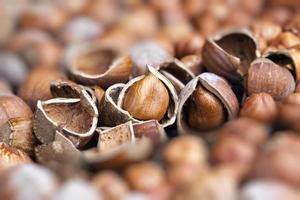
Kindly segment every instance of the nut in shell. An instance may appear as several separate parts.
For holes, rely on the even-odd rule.
[[[179,107],[177,115],[177,126],[179,133],[188,133],[199,134],[199,132],[208,131],[218,127],[226,121],[232,119],[237,115],[239,108],[238,101],[230,86],[227,81],[217,75],[210,73],[206,72],[201,74],[189,82],[181,92],[179,96]],[[212,121],[214,122],[212,127]]]
[[[257,45],[255,40],[250,31],[246,29],[230,29],[220,33],[213,37],[208,39],[205,43],[202,51],[203,63],[208,70],[209,71],[224,77],[229,80],[235,82],[239,82],[242,80],[242,76],[246,74],[251,63],[255,58],[259,56],[257,49]]]

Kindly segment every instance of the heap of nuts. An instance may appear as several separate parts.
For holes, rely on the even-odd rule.
[[[46,0],[42,1],[26,0],[3,0],[0,4],[0,199],[19,200],[107,199],[178,200],[269,200],[300,200],[300,15],[300,3],[292,0],[242,0],[238,1],[222,0],[139,0]]]

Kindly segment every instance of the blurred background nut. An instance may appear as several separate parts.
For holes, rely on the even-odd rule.
[[[97,190],[99,191],[103,198],[107,199],[108,200],[115,200],[124,199],[128,196],[129,190],[129,188],[127,184],[119,175],[112,171],[101,171],[101,172],[95,175],[92,180],[92,183]]]
[[[18,56],[14,54],[6,52],[1,52],[0,55],[0,78],[6,80],[16,88],[17,87],[23,82],[27,75],[28,71],[25,64],[22,59]]]
[[[12,89],[9,83],[9,82],[4,79],[0,78],[0,95],[3,94],[7,94],[11,93],[12,95]]]
[[[133,190],[135,190],[143,192],[150,192],[162,186],[165,182],[165,175],[163,169],[157,164],[153,162],[140,162],[142,163],[133,164],[126,168],[124,173],[124,177],[125,179]]]
[[[168,143],[164,149],[163,153],[163,157],[166,162],[170,165],[177,165],[182,164],[206,166],[208,164],[207,161],[208,153],[205,145],[201,138],[195,136],[189,135],[184,135],[186,136],[181,136],[173,139]]]
[[[93,200],[97,200],[102,199],[102,196],[97,192],[96,188],[89,183],[87,181],[78,179],[79,180],[73,180],[71,179],[63,184],[60,189],[56,193],[52,195],[54,197],[51,199],[56,200],[75,199],[81,200],[88,199]]]
[[[0,175],[0,182],[2,186],[0,190],[0,198],[3,199],[15,200],[22,199],[52,199],[53,195],[59,186],[59,182],[58,179],[51,171],[44,167],[33,164],[24,164],[12,168],[8,170]]]
[[[278,113],[277,106],[272,96],[266,93],[258,93],[250,96],[246,99],[244,103],[240,112],[240,116],[244,117],[248,117],[259,121],[263,123],[270,123],[274,121],[277,117]]]
[[[298,157],[300,149],[300,139],[299,134],[287,131],[279,132],[274,134],[276,135],[264,145],[262,151],[261,151],[254,167],[253,173],[253,177],[268,178],[277,180],[299,187],[300,183],[300,174],[298,170],[300,163]]]
[[[52,81],[58,80],[62,80],[66,79],[65,75],[61,72],[57,70],[54,69],[38,68],[33,70],[28,75],[26,79],[21,85],[19,88],[18,92],[18,96],[20,96],[24,101],[28,103],[33,110],[36,108],[37,101],[40,100],[47,100],[53,97],[52,96],[50,89],[50,85]]]

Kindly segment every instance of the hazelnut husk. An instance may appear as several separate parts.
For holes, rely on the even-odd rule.
[[[85,43],[72,46],[67,52],[64,59],[64,64],[69,74],[71,79],[75,81],[84,85],[97,85],[105,89],[114,84],[119,83],[123,83],[129,80],[132,68],[132,63],[131,59],[129,55],[123,55],[115,48],[111,46],[99,45],[99,43],[91,44],[93,43]]]
[[[159,66],[159,72],[163,74],[172,84],[175,88],[178,94],[179,94],[186,84],[195,77],[194,73],[182,62],[179,60],[175,58],[174,60],[167,62],[164,63]]]
[[[59,186],[59,181],[57,177],[51,171],[46,168],[39,165],[33,164],[24,164],[12,168],[6,171],[6,173],[1,173],[0,183],[2,186],[0,190],[0,198],[5,199],[16,200],[21,198],[24,199],[51,199]],[[35,192],[28,192],[33,191]]]
[[[100,122],[101,126],[107,126],[111,127],[119,124],[124,123],[130,120],[135,123],[150,119],[154,119],[159,120],[159,123],[164,127],[172,125],[175,121],[175,116],[177,112],[177,95],[175,89],[171,83],[160,73],[152,67],[148,66],[149,72],[145,75],[137,77],[129,81],[126,85],[122,84],[116,84],[107,89],[105,93],[105,96],[100,104],[99,112],[101,113],[100,118]],[[141,107],[143,110],[148,109],[143,106],[145,102],[140,101],[146,99],[145,101],[148,101],[153,107],[144,114],[146,116],[138,116],[139,120],[130,114],[131,111],[125,110],[124,105],[126,98],[135,98],[139,105],[134,105],[133,109]],[[160,90],[165,92],[162,100],[161,96],[161,95],[155,87],[160,84]],[[159,102],[163,101],[164,105],[168,106],[161,107],[161,105],[155,104],[157,98]],[[153,88],[153,92],[149,96],[149,88]],[[129,93],[134,93],[134,95],[130,96]],[[135,92],[136,88],[139,90]],[[127,109],[128,105],[125,105]],[[163,108],[165,110],[160,110]],[[163,116],[161,119],[161,114]]]
[[[50,90],[50,86],[52,81],[59,80],[66,80],[66,79],[65,75],[61,72],[57,70],[53,69],[39,68],[32,70],[29,74],[26,79],[19,88],[18,92],[18,96],[19,96],[34,110],[35,110],[37,103],[38,100],[48,100],[52,98],[53,97]]]
[[[291,72],[287,69],[276,64],[270,60],[265,58],[259,58],[252,62],[245,80],[246,82],[246,88],[248,95],[265,92],[271,95],[276,101],[280,101],[285,97],[294,92],[295,88],[295,81]]]
[[[54,83],[51,89],[53,95],[60,98],[56,98],[45,101],[38,101],[34,117],[34,132],[39,141],[43,143],[48,143],[53,141],[55,136],[55,131],[58,130],[74,144],[78,148],[82,147],[90,140],[94,133],[98,122],[98,111],[94,100],[84,88],[76,84],[69,81],[65,82]]]
[[[30,117],[28,118],[12,118],[10,119],[4,124],[0,127],[0,141],[3,142],[11,147],[18,148],[26,152],[28,155],[33,156],[34,147],[36,146],[36,139],[33,133],[32,118]]]
[[[295,48],[293,48],[289,49],[281,50],[268,52],[263,56],[271,60],[275,63],[281,66],[286,68],[292,73],[294,77],[297,82],[300,80],[300,53],[299,49]]]
[[[15,166],[32,162],[28,155],[23,151],[19,149],[12,147],[11,147],[6,144],[1,142],[0,145],[0,171],[2,171],[2,172],[14,166]]]
[[[264,123],[271,123],[273,122],[277,119],[278,113],[277,105],[273,98],[270,94],[266,93],[258,93],[250,96],[246,99],[240,111],[240,116],[244,117],[248,117]]]
[[[89,150],[83,152],[83,157],[85,162],[87,166],[93,169],[99,169],[109,167],[118,167],[126,165],[135,162],[143,160],[149,157],[153,150],[153,146],[164,141],[165,139],[165,133],[161,126],[156,122],[150,121],[138,124],[133,125],[131,121],[111,128],[96,129],[99,134],[98,148]],[[157,123],[157,126],[153,126],[153,123]]]
[[[184,134],[188,133],[199,134],[200,132],[212,130],[218,127],[226,121],[231,119],[235,117],[238,113],[239,107],[237,99],[230,86],[224,79],[212,73],[205,72],[190,81],[181,92],[179,96],[179,107],[177,117],[177,124],[178,132]]]
[[[203,59],[203,63],[207,70],[216,74],[222,76],[231,81],[236,82],[241,82],[243,77],[247,72],[251,62],[257,57],[259,56],[257,49],[256,41],[249,30],[245,29],[229,29],[216,35],[212,37],[207,39],[203,47],[202,54]]]

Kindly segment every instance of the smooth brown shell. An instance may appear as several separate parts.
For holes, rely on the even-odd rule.
[[[269,94],[276,100],[281,100],[285,97],[294,92],[295,88],[295,81],[292,75],[287,69],[278,65],[274,63],[270,60],[265,58],[260,58],[252,62],[247,75],[246,80],[246,88],[248,95],[250,95],[258,93],[265,92]]]
[[[132,68],[132,63],[131,59],[129,55],[122,56],[116,49],[108,46],[104,46],[97,44],[83,44],[71,47],[66,53],[64,62],[67,69],[72,79],[77,82],[86,85],[97,85],[102,87],[105,89],[114,84],[119,83],[123,83],[129,80]],[[87,61],[92,62],[102,62],[105,57],[105,59],[110,58],[104,63],[100,63],[102,65],[97,66],[98,63],[86,63]],[[85,70],[80,69],[82,66]],[[103,59],[99,60],[99,58],[103,58]],[[89,70],[91,71],[84,71]]]
[[[184,108],[187,101],[193,93],[199,83],[206,89],[216,96],[220,100],[224,106],[226,113],[227,120],[231,120],[237,115],[239,110],[239,106],[238,101],[229,84],[222,78],[217,75],[213,74],[214,73],[205,72],[193,79],[184,87],[179,96],[179,106],[177,116],[177,129],[180,134],[189,134],[187,133],[195,134],[199,134],[199,132],[191,129],[188,125],[185,119]]]

